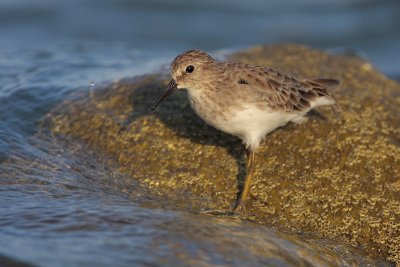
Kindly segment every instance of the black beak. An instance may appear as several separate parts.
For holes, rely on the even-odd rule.
[[[152,112],[158,105],[162,100],[171,94],[176,90],[178,85],[174,79],[172,79],[165,90],[160,94],[151,107]]]

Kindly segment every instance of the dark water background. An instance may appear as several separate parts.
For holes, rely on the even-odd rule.
[[[359,260],[363,257],[341,253],[342,258],[335,258],[326,251],[318,251],[294,237],[246,222],[201,216],[183,212],[165,210],[153,199],[152,208],[147,208],[125,192],[143,193],[135,182],[110,171],[101,163],[76,151],[71,151],[36,136],[39,119],[69,94],[77,91],[88,90],[89,81],[95,81],[96,87],[113,80],[158,70],[177,54],[187,49],[198,48],[212,52],[216,55],[262,43],[293,42],[337,52],[355,53],[367,58],[380,70],[391,77],[400,78],[400,1],[345,0],[279,1],[226,1],[218,0],[192,1],[64,0],[1,0],[0,5],[0,266],[22,261],[37,266],[58,266],[209,265],[296,265],[301,262],[317,265]]]

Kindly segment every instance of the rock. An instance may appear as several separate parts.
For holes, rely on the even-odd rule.
[[[332,94],[344,110],[338,119],[328,108],[321,108],[310,114],[310,120],[302,125],[288,125],[273,132],[265,139],[256,156],[256,171],[251,192],[248,214],[250,220],[282,229],[340,240],[365,250],[369,256],[384,258],[400,264],[400,85],[382,75],[368,63],[360,59],[343,55],[332,55],[300,46],[290,45],[258,46],[232,55],[229,60],[270,66],[297,76],[312,78],[322,77],[339,78],[343,86]],[[169,208],[184,209],[197,212],[206,209],[228,209],[235,199],[244,177],[244,150],[240,140],[213,129],[196,116],[189,106],[184,92],[179,92],[168,98],[153,112],[149,111],[151,104],[168,82],[168,76],[155,74],[116,82],[87,96],[76,97],[56,107],[46,118],[45,125],[58,137],[84,141],[92,148],[117,161],[120,171],[139,181],[162,196]]]

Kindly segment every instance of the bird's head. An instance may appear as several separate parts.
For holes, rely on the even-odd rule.
[[[170,68],[172,79],[165,90],[161,93],[152,106],[151,109],[154,110],[159,103],[166,97],[171,94],[178,89],[194,89],[197,85],[201,84],[205,77],[204,73],[210,68],[210,64],[214,63],[216,61],[205,52],[198,50],[190,50],[177,56],[172,62]]]

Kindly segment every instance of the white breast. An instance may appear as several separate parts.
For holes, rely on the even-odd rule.
[[[284,125],[290,121],[294,121],[298,123],[304,120],[303,115],[307,112],[301,113],[290,113],[280,112],[258,108],[257,106],[250,104],[243,105],[236,110],[232,109],[228,113],[228,115],[219,117],[211,117],[207,116],[207,109],[201,106],[201,92],[196,90],[189,90],[189,99],[197,114],[204,119],[207,123],[220,130],[238,137],[241,138],[247,147],[253,150],[257,149],[260,143],[265,136],[277,128]]]
[[[284,125],[290,121],[302,118],[303,114],[285,113],[268,110],[262,110],[255,106],[249,105],[244,108],[244,109],[237,112],[226,120],[222,120],[215,122],[215,127],[227,133],[240,137],[242,139],[246,146],[252,149],[257,149],[264,136],[279,127]]]

